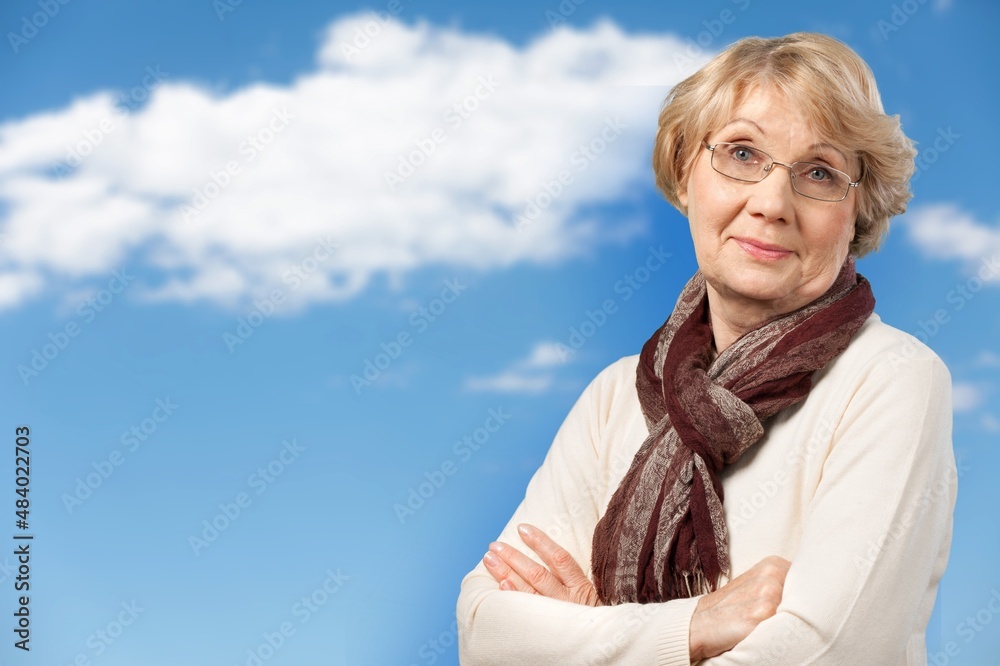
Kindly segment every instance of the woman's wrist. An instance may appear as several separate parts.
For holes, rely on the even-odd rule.
[[[701,611],[702,601],[700,598],[691,619],[689,630],[689,657],[692,664],[704,659],[704,647],[703,638],[700,626],[700,620],[699,615]]]

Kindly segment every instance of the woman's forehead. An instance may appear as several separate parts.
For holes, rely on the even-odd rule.
[[[815,100],[802,99],[803,95],[794,95],[775,87],[757,84],[746,89],[734,97],[729,109],[721,108],[708,131],[711,135],[729,128],[739,128],[754,132],[765,138],[779,134],[786,136],[791,130],[801,135],[795,140],[803,142],[803,147],[819,149],[836,150],[849,162],[854,152],[847,144],[844,136],[836,136],[832,126],[832,119]]]

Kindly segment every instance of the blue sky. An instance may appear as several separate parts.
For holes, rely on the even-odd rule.
[[[969,634],[964,618],[984,612],[1000,582],[1000,496],[993,481],[1000,456],[1000,273],[978,282],[976,272],[1000,254],[1000,222],[984,133],[998,117],[996,6],[958,0],[800,5],[740,0],[674,7],[634,2],[467,4],[403,0],[367,41],[354,32],[391,5],[306,2],[222,4],[201,0],[169,3],[16,2],[0,8],[0,74],[0,324],[4,428],[31,427],[32,653],[0,645],[4,663],[129,665],[246,665],[249,650],[269,655],[266,664],[456,664],[454,607],[460,581],[505,524],[568,410],[590,378],[615,359],[638,352],[696,268],[684,219],[656,193],[648,164],[658,105],[671,85],[737,38],[813,29],[845,40],[872,65],[886,107],[920,145],[914,199],[880,251],[857,265],[872,282],[882,320],[923,337],[950,367],[955,385],[955,450],[961,475],[952,554],[927,635],[932,654],[953,640],[961,649],[947,664],[982,664],[1000,652],[1000,621]],[[15,600],[10,557],[0,556],[0,604],[9,623]],[[439,485],[412,514],[397,509],[422,482]],[[603,133],[606,150],[591,156],[578,148]],[[13,451],[2,460],[13,505]],[[652,273],[640,270],[650,255],[666,257]],[[615,309],[605,319],[593,314],[610,299]]]

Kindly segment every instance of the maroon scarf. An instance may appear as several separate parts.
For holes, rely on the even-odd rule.
[[[603,604],[659,602],[711,592],[730,571],[728,535],[723,512],[723,488],[718,475],[724,466],[734,462],[765,434],[762,422],[782,409],[804,400],[812,387],[812,375],[840,354],[875,308],[869,281],[855,271],[854,259],[849,255],[833,285],[817,300],[745,334],[711,361],[713,341],[704,277],[699,270],[685,286],[669,319],[643,346],[637,370],[637,393],[649,432],[595,529],[593,540],[593,575],[597,592]]]

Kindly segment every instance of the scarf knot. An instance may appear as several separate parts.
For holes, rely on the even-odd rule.
[[[712,360],[713,340],[704,275],[698,270],[685,286],[670,317],[643,346],[636,373],[637,394],[649,432],[596,527],[593,538],[592,572],[597,593],[604,604],[659,602],[711,592],[731,573],[720,471],[737,460],[765,434],[763,422],[781,410],[804,400],[812,387],[812,375],[841,354],[875,308],[870,283],[856,271],[853,257],[848,256],[832,286],[819,298],[804,307],[771,320],[745,334]]]

